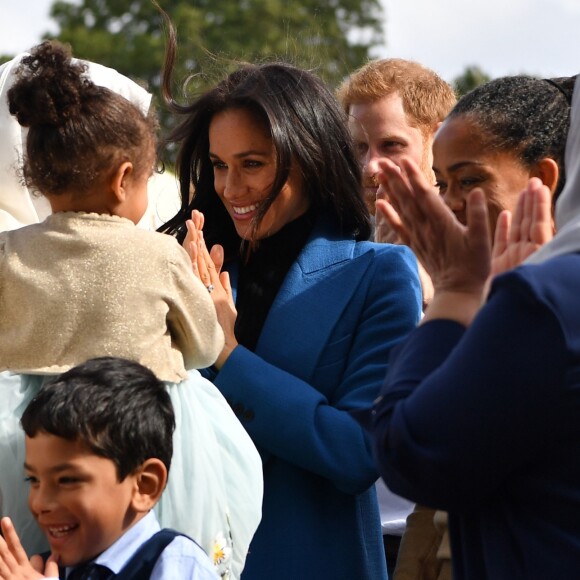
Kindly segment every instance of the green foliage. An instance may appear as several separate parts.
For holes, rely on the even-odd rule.
[[[459,98],[478,86],[491,80],[491,77],[486,73],[477,65],[473,65],[465,68],[464,72],[453,80],[453,86],[458,97]]]
[[[328,0],[324,3],[313,0],[159,0],[159,4],[168,13],[177,29],[179,50],[174,79],[181,87],[184,80],[189,78],[187,98],[213,84],[240,61],[282,60],[313,70],[332,87],[369,58],[369,50],[383,42],[381,0]],[[58,39],[71,44],[75,56],[107,65],[136,80],[143,81],[159,100],[160,72],[164,56],[165,38],[162,19],[150,0],[84,0],[75,4],[59,0],[52,5],[51,15],[59,27]],[[162,125],[167,127],[169,120],[161,108]]]

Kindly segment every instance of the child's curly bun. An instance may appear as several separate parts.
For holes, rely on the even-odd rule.
[[[56,41],[45,41],[32,50],[31,54],[23,58],[16,72],[18,80],[8,92],[9,111],[15,116],[20,124],[25,127],[44,125],[60,126],[80,113],[86,96],[95,86],[85,75],[87,67],[79,62],[72,62],[71,48]]]

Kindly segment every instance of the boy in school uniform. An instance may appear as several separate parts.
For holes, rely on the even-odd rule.
[[[214,580],[218,577],[208,556],[193,540],[172,530],[161,530],[152,509],[164,490],[172,455],[172,439],[175,422],[170,399],[164,385],[147,369],[138,363],[111,357],[91,359],[63,374],[54,381],[43,386],[24,412],[21,422],[26,434],[26,459],[25,468],[30,486],[29,507],[50,544],[51,554],[45,564],[41,556],[35,556],[29,561],[9,518],[2,518],[3,540],[0,536],[0,580],[48,578],[77,579],[168,580],[172,579]]]

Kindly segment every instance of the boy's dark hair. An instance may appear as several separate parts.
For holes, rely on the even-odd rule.
[[[75,367],[42,386],[39,392],[27,406],[21,420],[21,424],[27,436],[33,437],[42,431],[71,441],[82,440],[96,455],[112,460],[116,466],[119,482],[150,458],[159,458],[169,471],[173,449],[172,439],[175,422],[172,404],[164,384],[147,368],[136,362],[114,357],[102,357],[89,360]]]

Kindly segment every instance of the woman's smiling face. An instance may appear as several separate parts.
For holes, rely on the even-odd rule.
[[[277,172],[276,153],[270,135],[266,132],[264,126],[247,110],[239,108],[226,110],[216,114],[211,121],[209,129],[209,155],[214,168],[214,188],[232,219],[238,234],[241,238],[258,240],[270,236],[307,211],[309,202],[304,192],[296,167],[291,169],[289,178],[253,233],[254,222],[260,205],[270,193]]]
[[[461,223],[466,224],[466,199],[470,191],[475,188],[481,188],[486,196],[491,229],[493,233],[500,212],[505,209],[514,210],[519,196],[533,172],[519,160],[516,155],[508,152],[490,150],[480,127],[463,116],[458,116],[445,121],[437,133],[433,145],[433,153],[434,161],[433,168],[440,192],[447,204],[453,211]]]

